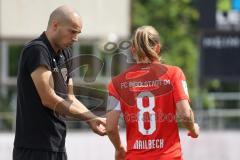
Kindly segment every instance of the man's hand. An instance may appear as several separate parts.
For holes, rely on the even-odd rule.
[[[93,131],[94,132],[99,135],[102,136],[106,135],[106,118],[102,118],[99,117],[92,119],[87,122],[89,126],[90,126]]]
[[[189,136],[193,138],[197,138],[198,137],[200,132],[200,128],[198,124],[196,123],[194,123],[194,126],[192,130],[188,132],[188,136]]]
[[[125,148],[122,146],[117,150],[115,150],[115,160],[125,160],[126,152]]]

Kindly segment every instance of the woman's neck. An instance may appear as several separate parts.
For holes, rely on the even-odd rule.
[[[151,61],[150,59],[146,58],[142,59],[144,60],[137,60],[137,63],[152,63],[159,64],[160,62],[160,60],[159,59],[153,60]]]

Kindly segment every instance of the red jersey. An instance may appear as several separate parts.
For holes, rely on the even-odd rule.
[[[118,110],[122,110],[123,115],[126,126],[127,146],[127,151],[126,160],[142,160],[147,158],[149,160],[181,160],[182,156],[176,116],[176,103],[180,100],[189,99],[185,77],[181,69],[177,67],[173,66],[158,64],[136,64],[123,73],[113,78],[108,87],[109,91],[109,96],[115,99],[116,104],[111,106]]]

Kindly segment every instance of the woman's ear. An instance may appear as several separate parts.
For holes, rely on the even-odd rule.
[[[131,48],[131,52],[133,59],[135,59],[137,62],[137,57],[136,53],[137,51],[135,50],[137,49],[132,46]]]
[[[131,52],[133,55],[136,54],[136,50],[132,45],[131,47]]]
[[[160,43],[158,43],[155,48],[156,54],[157,52],[159,56],[160,55],[161,47]]]

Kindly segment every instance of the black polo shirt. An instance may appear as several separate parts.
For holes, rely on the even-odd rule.
[[[40,66],[45,66],[47,69],[52,71],[54,82],[54,89],[57,94],[63,98],[66,98],[67,93],[66,76],[71,77],[71,62],[66,65],[64,63],[65,61],[71,58],[71,50],[68,48],[61,50],[57,53],[55,53],[49,42],[44,32],[40,37],[34,40],[27,44],[23,50],[20,58],[18,74],[17,85],[17,91],[18,95],[17,100],[17,111],[16,126],[14,146],[16,148],[25,148],[36,149],[59,152],[65,152],[66,125],[64,121],[50,109],[43,105],[35,87],[34,83],[31,77],[31,73]],[[37,44],[33,45],[32,44],[37,41],[43,43],[45,46]],[[66,70],[68,71],[69,75],[67,74]]]

